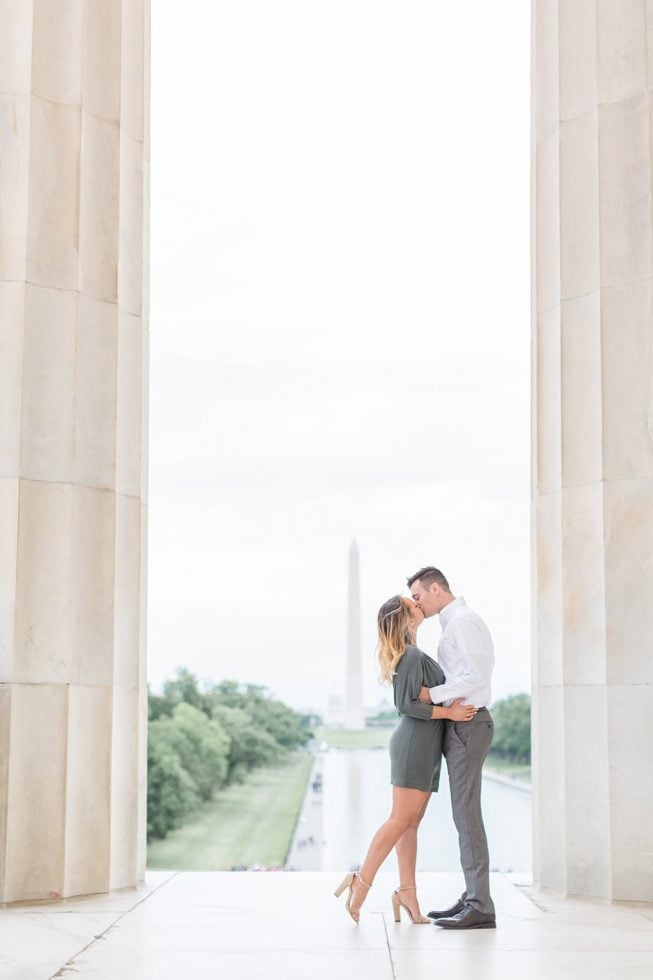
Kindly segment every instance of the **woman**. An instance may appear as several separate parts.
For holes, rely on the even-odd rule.
[[[375,834],[359,872],[347,875],[336,891],[337,897],[348,887],[347,910],[355,922],[359,922],[360,910],[379,868],[394,846],[399,864],[400,887],[392,894],[395,922],[399,920],[402,905],[413,923],[431,923],[430,919],[421,915],[416,893],[415,875],[418,826],[426,810],[431,793],[438,789],[442,753],[443,720],[466,721],[474,716],[476,709],[458,700],[448,708],[421,703],[418,699],[421,686],[432,687],[444,683],[445,678],[440,666],[415,645],[415,631],[425,616],[411,599],[395,596],[382,605],[378,615],[380,677],[384,683],[393,683],[395,704],[401,719],[390,741],[392,808],[391,815]]]

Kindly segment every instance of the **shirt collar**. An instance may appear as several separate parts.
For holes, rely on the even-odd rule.
[[[453,615],[456,609],[466,605],[464,597],[460,596],[455,599],[443,608],[439,615],[441,625],[444,630]]]

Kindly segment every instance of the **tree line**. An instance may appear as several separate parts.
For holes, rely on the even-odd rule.
[[[165,681],[161,694],[149,693],[148,776],[147,824],[148,840],[164,837],[202,802],[210,800],[220,788],[231,783],[243,781],[248,772],[258,766],[276,764],[290,750],[305,746],[311,739],[308,720],[280,701],[272,698],[265,688],[255,685],[242,685],[230,680],[201,687],[196,676],[182,667],[174,679]]]
[[[489,754],[514,762],[523,763],[531,763],[531,708],[530,697],[526,692],[504,698],[492,705],[491,711],[494,722],[494,737]]]

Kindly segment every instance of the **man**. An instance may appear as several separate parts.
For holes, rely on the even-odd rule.
[[[421,689],[420,700],[448,706],[454,699],[461,698],[478,709],[474,718],[464,724],[446,721],[443,751],[447,762],[451,792],[453,818],[459,835],[460,857],[467,890],[450,909],[427,913],[437,925],[449,929],[496,928],[495,911],[489,888],[489,855],[481,808],[481,787],[482,767],[493,738],[493,723],[487,707],[491,699],[491,678],[494,661],[493,643],[488,628],[480,617],[467,606],[463,597],[456,598],[451,592],[448,581],[439,569],[429,566],[419,570],[407,580],[413,599],[427,618],[439,613],[442,630],[437,656],[446,678],[445,684]]]

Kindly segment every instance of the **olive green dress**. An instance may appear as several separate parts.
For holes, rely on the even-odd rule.
[[[431,658],[415,646],[409,645],[397,666],[393,684],[394,688],[394,702],[401,719],[390,740],[391,783],[396,786],[434,792],[438,790],[441,765],[444,724],[443,719],[431,720],[432,705],[418,701],[421,686],[432,687],[444,683],[445,677],[441,667]]]

